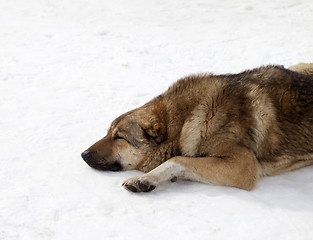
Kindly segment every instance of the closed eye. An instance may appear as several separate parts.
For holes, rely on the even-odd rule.
[[[116,131],[114,135],[113,136],[113,140],[125,140],[123,141],[129,144],[134,147],[138,148],[138,146],[134,143],[136,143],[133,138],[132,137],[128,135],[123,132],[121,133],[120,131]],[[133,141],[131,140],[133,139]]]
[[[126,140],[125,139],[125,138],[119,135],[118,132],[116,132],[113,138],[113,140],[122,139]]]
[[[113,140],[114,138],[114,140],[121,139],[125,139],[122,137],[118,136],[114,136]]]

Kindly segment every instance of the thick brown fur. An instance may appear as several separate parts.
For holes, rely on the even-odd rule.
[[[260,176],[278,174],[313,164],[313,64],[306,64],[302,63],[286,69],[282,66],[267,66],[247,71],[237,74],[217,75],[207,74],[189,76],[177,81],[165,92],[148,103],[117,118],[109,128],[107,136],[92,146],[81,155],[90,166],[104,170],[118,170],[137,169],[147,173],[139,177],[134,177],[125,181],[123,185],[126,189],[136,192],[153,190],[159,183],[172,179],[181,178],[210,183],[232,186],[248,190],[254,189]]]

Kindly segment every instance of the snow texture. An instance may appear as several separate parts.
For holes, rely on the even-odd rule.
[[[0,165],[0,239],[29,239],[33,240],[60,239],[112,239],[116,240],[133,239],[251,239],[313,239],[313,166],[277,176],[261,179],[257,189],[251,192],[228,187],[208,185],[185,181],[164,184],[148,194],[136,194],[126,191],[121,185],[124,180],[141,173],[137,171],[113,173],[93,170],[82,161],[80,153],[105,135],[110,122],[121,114],[133,108],[140,106],[162,92],[177,79],[197,72],[233,73],[265,64],[280,64],[287,66],[301,62],[313,62],[313,0],[212,0],[208,1],[202,0],[116,0],[112,1],[102,0],[0,0],[0,144],[1,148]]]

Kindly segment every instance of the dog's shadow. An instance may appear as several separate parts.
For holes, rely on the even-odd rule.
[[[132,193],[144,198],[154,199],[153,200],[166,198],[171,199],[177,198],[181,199],[193,197],[197,200],[197,198],[205,201],[209,201],[213,198],[222,196],[229,197],[235,201],[248,202],[256,204],[259,206],[264,206],[277,209],[277,208],[286,209],[299,212],[313,212],[313,205],[311,200],[313,199],[313,176],[312,174],[313,166],[304,168],[277,176],[261,178],[256,189],[252,191],[247,191],[235,188],[223,186],[219,186],[200,183],[190,181],[180,180],[176,182],[166,182],[158,186],[154,191],[147,193]],[[133,176],[137,174],[132,174]]]

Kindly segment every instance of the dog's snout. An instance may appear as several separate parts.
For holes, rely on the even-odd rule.
[[[90,159],[92,155],[93,154],[89,151],[87,150],[85,151],[81,154],[81,155],[83,159],[83,160],[87,161],[90,160]]]

